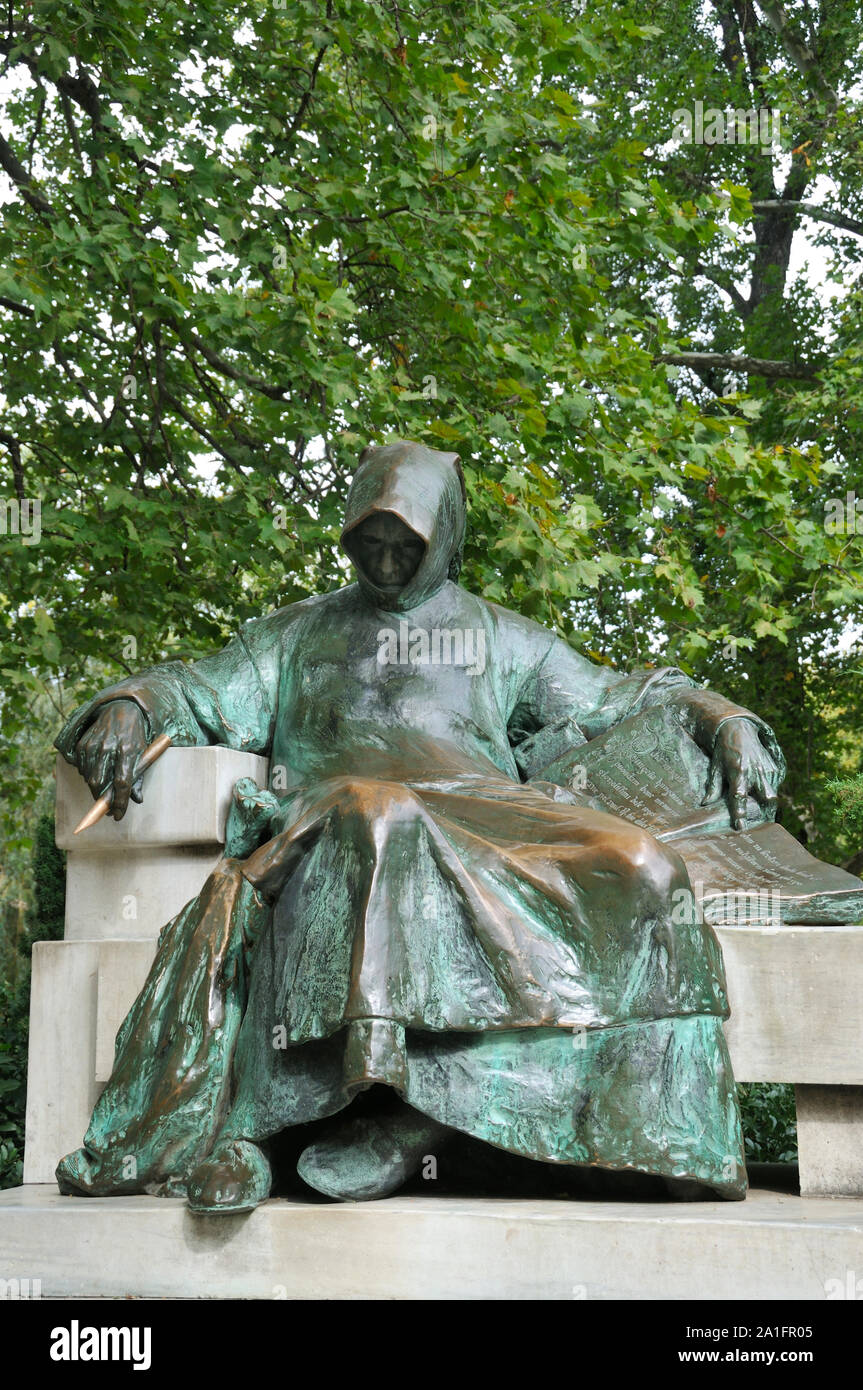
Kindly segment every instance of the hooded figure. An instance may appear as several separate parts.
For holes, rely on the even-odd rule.
[[[365,451],[349,493],[342,545],[357,567],[357,583],[250,622],[222,652],[196,663],[159,665],[102,693],[69,720],[56,746],[77,765],[107,703],[134,702],[143,717],[143,744],[166,732],[176,745],[220,744],[269,756],[271,791],[237,784],[224,858],[199,895],[163,930],[152,972],[118,1035],[114,1072],[94,1111],[83,1147],[60,1162],[57,1176],[63,1192],[187,1194],[196,1211],[233,1211],[251,1208],[270,1193],[269,1141],[288,1128],[347,1111],[298,1161],[307,1184],[342,1200],[375,1197],[394,1190],[450,1128],[532,1159],[694,1179],[731,1198],[746,1194],[739,1109],[721,1023],[728,1013],[719,945],[698,911],[679,910],[691,896],[684,861],[645,831],[531,775],[561,738],[573,748],[648,707],[673,708],[681,734],[708,749],[728,719],[751,719],[778,766],[781,757],[764,722],[668,669],[626,676],[593,664],[545,629],[457,586],[465,528],[464,482],[456,455],[399,442]],[[375,1084],[391,1098],[376,1114],[351,1114],[352,1099]]]

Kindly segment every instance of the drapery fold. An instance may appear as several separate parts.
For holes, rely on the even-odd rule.
[[[57,1169],[61,1190],[96,1195],[139,1191],[182,1196],[189,1176],[222,1136],[265,1141],[285,1128],[335,1114],[371,1083],[390,1085],[417,1110],[500,1148],[553,1162],[597,1164],[696,1179],[731,1197],[745,1193],[745,1171],[734,1084],[720,1023],[727,1013],[719,948],[711,929],[695,919],[670,927],[671,895],[688,882],[676,855],[667,849],[651,881],[631,868],[654,845],[644,831],[529,789],[478,777],[401,787],[360,779],[335,779],[283,802],[240,782],[229,822],[229,844],[239,848],[287,818],[291,824],[242,859],[225,858],[193,901],[165,928],[146,984],[118,1035],[114,1069],[80,1149]]]

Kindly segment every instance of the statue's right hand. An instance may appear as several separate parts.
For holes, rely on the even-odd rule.
[[[133,783],[134,770],[138,760],[148,745],[145,719],[138,705],[128,699],[108,702],[77,743],[74,753],[75,763],[88,784],[95,799],[112,788],[113,798],[109,813],[118,822],[124,816],[130,797],[138,803],[142,800],[140,781]]]

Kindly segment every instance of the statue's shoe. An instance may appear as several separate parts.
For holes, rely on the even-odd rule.
[[[61,1195],[95,1197],[133,1195],[146,1191],[136,1172],[130,1173],[125,1168],[130,1155],[123,1155],[111,1150],[102,1155],[94,1154],[84,1146],[68,1154],[59,1162],[55,1170],[55,1176]]]
[[[212,1154],[193,1171],[187,1186],[189,1207],[196,1213],[229,1214],[252,1210],[269,1196],[272,1182],[272,1169],[267,1156],[259,1146],[247,1140],[226,1140],[217,1145]]]
[[[448,1131],[447,1127],[405,1106],[397,1114],[381,1117],[361,1117],[343,1123],[332,1133],[307,1147],[300,1156],[296,1169],[306,1184],[325,1195],[343,1201],[361,1201],[378,1199],[391,1194],[418,1170],[423,1160]]]
[[[55,1176],[61,1195],[79,1195],[90,1196],[99,1194],[95,1191],[97,1184],[96,1167],[91,1156],[86,1149],[82,1147],[70,1153],[60,1160],[55,1171]]]

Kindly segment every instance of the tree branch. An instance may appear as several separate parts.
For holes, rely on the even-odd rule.
[[[696,261],[693,267],[694,273],[701,275],[721,290],[727,294],[741,315],[745,316],[749,307],[748,302],[745,297],[737,288],[731,280],[720,272],[711,267],[705,266],[701,261]]]
[[[774,379],[814,379],[819,369],[812,364],[784,362],[739,355],[705,352],[662,353],[652,359],[656,363],[685,366],[697,371],[706,369],[734,371]]]
[[[16,312],[31,318],[34,314],[33,307],[19,303],[0,294],[0,306]]]
[[[0,431],[0,443],[4,444],[8,449],[11,457],[13,477],[16,494],[19,502],[24,502],[24,477],[21,456],[21,450],[20,441],[14,436],[4,431]]]
[[[311,70],[308,86],[302,97],[298,108],[287,130],[284,138],[287,142],[292,138],[299,126],[307,109],[312,96],[321,64],[327,49],[329,45],[325,45],[317,51]]]
[[[47,98],[45,88],[39,83],[39,104],[34,122],[28,147],[28,161],[27,166],[28,178],[32,178],[33,160],[36,143],[41,133],[44,114]]]
[[[757,0],[759,7],[781,42],[787,55],[796,68],[825,99],[830,107],[835,110],[839,104],[838,94],[822,74],[817,57],[807,44],[793,28],[783,4],[776,0]]]
[[[74,151],[79,162],[83,166],[83,156],[77,129],[75,125],[70,99],[65,91],[61,87],[60,92],[60,99],[64,117]]]
[[[54,210],[50,202],[41,194],[33,188],[27,171],[17,158],[6,140],[0,134],[0,165],[9,176],[19,189],[23,198],[36,210],[42,213],[53,214]]]
[[[722,56],[727,70],[733,78],[747,76],[753,94],[763,101],[763,84],[760,65],[753,41],[755,36],[747,26],[748,10],[741,14],[734,0],[711,0],[718,15],[723,35]]]
[[[209,364],[227,378],[247,386],[274,400],[283,400],[290,388],[276,386],[240,370],[224,359],[193,333],[189,339]]]
[[[758,532],[793,556],[799,562],[804,558],[786,542],[767,527],[762,525],[757,527]],[[717,503],[747,522],[751,520],[745,511],[736,506],[718,492],[715,499]],[[822,568],[833,570],[847,578],[849,573],[841,566],[826,560],[821,560]]]
[[[189,412],[185,408],[178,398],[167,392],[165,399],[181,418],[202,438],[209,444],[213,451],[219,454],[240,476],[244,477],[243,470],[239,463],[206,427]]]
[[[817,221],[823,222],[853,233],[863,236],[863,221],[846,215],[821,208],[816,204],[788,199],[752,202],[753,211],[779,211],[787,208],[792,212],[797,211]]]

